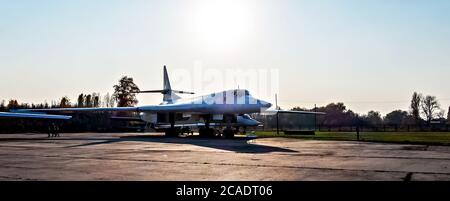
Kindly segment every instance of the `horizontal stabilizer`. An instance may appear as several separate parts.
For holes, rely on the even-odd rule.
[[[172,92],[182,94],[196,94],[193,92],[184,91],[176,90],[148,90],[144,91],[140,91],[136,93],[156,93],[169,94],[167,93]]]
[[[176,90],[172,90],[172,92],[183,94],[196,94],[194,92],[182,91]]]
[[[145,91],[140,91],[136,93],[164,93],[162,94],[166,93],[166,90],[149,90]]]

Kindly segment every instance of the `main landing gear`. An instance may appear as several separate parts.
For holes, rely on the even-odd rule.
[[[204,115],[203,118],[205,123],[204,127],[199,128],[199,136],[202,137],[209,138],[213,138],[222,136],[225,138],[229,139],[234,138],[235,134],[239,132],[238,128],[237,131],[233,130],[232,123],[235,122],[232,115],[226,115],[224,116],[225,128],[222,130],[216,129],[211,127],[211,115]],[[175,114],[173,113],[169,113],[168,119],[170,124],[170,128],[166,129],[165,132],[165,136],[170,137],[176,137],[185,132],[182,128],[176,128],[175,125]]]
[[[210,115],[206,115],[204,118],[205,122],[205,127],[199,129],[199,135],[202,137],[216,137],[217,135],[217,131],[215,129],[211,128],[210,127],[210,121],[211,117]]]
[[[165,136],[168,137],[178,137],[180,133],[181,130],[178,128],[169,128],[165,130]]]
[[[173,113],[169,113],[169,122],[171,126],[169,129],[165,130],[165,136],[170,137],[177,137],[179,135],[180,131],[180,129],[179,128],[175,128],[175,114]]]
[[[217,130],[213,129],[214,128],[210,128],[204,127],[206,128],[200,128],[199,131],[199,135],[202,137],[216,137],[217,135]]]
[[[232,126],[233,116],[227,115],[225,116],[224,117],[224,118],[226,126],[224,130],[223,131],[223,135],[224,137],[229,139],[234,138],[235,132],[234,130],[233,132]]]
[[[234,138],[235,132],[233,129],[229,128],[225,128],[223,131],[223,135],[224,137],[229,139]]]

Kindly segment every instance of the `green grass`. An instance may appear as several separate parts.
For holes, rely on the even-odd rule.
[[[413,144],[436,145],[443,145],[450,146],[450,132],[360,132],[360,141],[375,142],[403,143]],[[318,132],[314,135],[286,135],[281,133],[277,136],[276,132],[264,131],[254,133],[259,137],[277,137],[296,138],[300,139],[323,140],[333,140],[352,141],[356,141],[356,132]]]

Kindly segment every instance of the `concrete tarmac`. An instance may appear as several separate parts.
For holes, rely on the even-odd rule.
[[[47,138],[47,134],[0,134],[0,180],[159,180],[179,181],[184,180],[270,180],[318,181],[367,180],[433,180],[450,180],[450,147],[437,146],[393,144],[358,142],[302,140],[297,139],[275,138],[246,139],[241,137],[236,139],[204,139],[195,137],[175,138],[166,138],[156,134],[116,133],[81,133],[79,134],[64,134],[57,138]]]

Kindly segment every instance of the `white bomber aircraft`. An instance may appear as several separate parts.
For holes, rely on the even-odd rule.
[[[177,136],[181,130],[176,123],[177,122],[189,119],[196,121],[202,121],[205,123],[197,124],[200,128],[198,133],[202,136],[213,136],[216,132],[211,126],[218,123],[225,125],[227,127],[221,132],[224,136],[229,138],[234,136],[234,132],[231,127],[234,125],[247,126],[255,126],[260,123],[245,114],[268,112],[272,104],[256,98],[251,95],[248,90],[238,89],[224,91],[187,99],[183,99],[175,94],[195,94],[192,92],[173,90],[171,87],[166,67],[164,66],[163,90],[140,91],[140,93],[163,93],[163,103],[156,105],[129,107],[99,108],[64,108],[42,109],[28,109],[16,110],[20,113],[27,112],[62,112],[66,111],[71,112],[111,111],[122,111],[135,112],[139,113],[140,119],[156,127],[159,125],[162,129],[167,124],[165,131],[166,136]],[[269,112],[278,113],[295,113],[312,114],[315,112],[297,111],[288,111],[272,110]],[[68,116],[60,116],[66,118]],[[322,113],[315,113],[316,114],[324,114]]]

